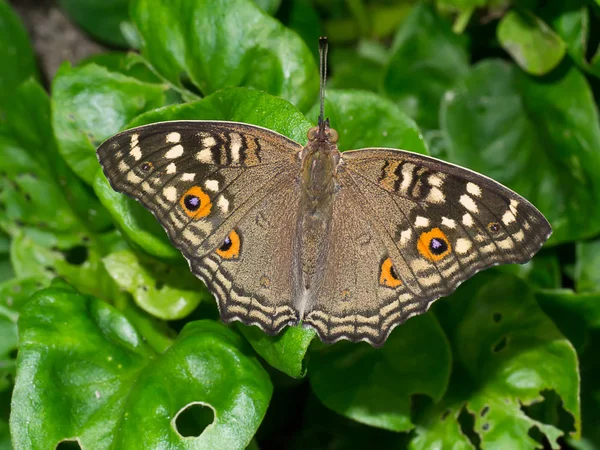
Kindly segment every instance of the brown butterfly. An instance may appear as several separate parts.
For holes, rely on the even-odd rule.
[[[272,335],[286,326],[301,324],[315,329],[322,341],[330,343],[343,339],[368,342],[374,346],[381,346],[395,326],[427,310],[434,300],[451,293],[459,284],[480,270],[503,263],[526,263],[551,235],[551,227],[542,214],[523,197],[485,176],[433,158],[401,150],[372,148],[339,153],[336,143],[339,136],[323,116],[323,91],[327,40],[321,38],[321,111],[318,126],[308,130],[308,142],[305,147],[271,130],[242,123],[218,121],[176,121],[151,124],[124,131],[105,141],[96,151],[104,171],[113,188],[138,200],[158,218],[174,245],[184,253],[194,274],[204,281],[217,298],[222,320],[256,325]]]

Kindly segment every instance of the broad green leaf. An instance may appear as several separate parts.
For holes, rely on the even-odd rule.
[[[0,232],[0,282],[8,280],[14,277],[14,272],[11,265],[9,256],[10,250],[10,238],[1,231]],[[0,144],[1,146],[1,139]]]
[[[423,154],[427,154],[426,144],[420,131],[414,121],[407,116],[391,101],[379,95],[370,92],[350,90],[328,90],[325,103],[325,116],[329,117],[332,128],[336,129],[339,135],[338,147],[343,150],[358,149],[370,147],[380,147],[397,148]],[[307,116],[316,121],[319,113],[319,105],[315,104]]]
[[[387,96],[396,101],[402,111],[414,119],[422,128],[433,129],[439,128],[439,107],[442,95],[469,71],[469,56],[466,49],[466,39],[453,33],[449,23],[435,12],[432,7],[423,2],[416,5],[404,22],[400,25],[393,42],[390,57],[383,80],[383,89]]]
[[[4,128],[0,132],[0,204],[5,205],[5,211],[0,210],[0,225],[11,234],[18,232],[18,226],[42,228],[67,240],[72,240],[76,235],[81,239],[91,232],[106,229],[110,224],[109,216],[96,199],[65,164],[57,150],[50,122],[50,103],[48,97],[41,86],[33,80],[28,80],[15,89],[10,96],[12,107],[5,117]]]
[[[327,87],[338,90],[356,89],[376,92],[379,91],[384,72],[385,67],[389,58],[388,50],[380,44],[365,40],[361,40],[356,46],[351,48],[345,47],[332,46],[329,52],[329,66],[335,68],[332,76],[328,78]]]
[[[15,273],[18,278],[34,278],[47,286],[53,278],[60,276],[83,292],[107,299],[114,295],[119,291],[102,264],[101,258],[104,252],[121,243],[120,239],[112,233],[102,236],[96,236],[89,242],[74,243],[71,247],[64,248],[58,247],[55,236],[28,230],[27,233],[22,233],[15,236],[12,242],[11,259]]]
[[[127,128],[167,120],[225,120],[243,122],[264,127],[284,135],[304,145],[307,140],[306,133],[312,125],[296,107],[284,100],[254,89],[246,88],[228,88],[219,91],[201,100],[180,105],[175,105],[166,107],[140,115],[128,124]]]
[[[600,128],[598,114],[590,88],[585,78],[576,68],[567,66],[553,77],[542,82],[524,74],[514,66],[497,60],[486,60],[475,67],[457,87],[446,94],[442,106],[441,127],[448,137],[448,156],[451,161],[485,174],[517,191],[540,209],[553,226],[552,243],[576,240],[600,232],[600,209],[596,207],[600,200],[600,152],[596,149],[600,138]]]
[[[281,0],[253,0],[256,5],[261,9],[268,14],[273,15],[276,13],[281,3]]]
[[[497,29],[498,40],[505,50],[510,54],[523,70],[534,75],[543,75],[549,72],[557,66],[563,58],[566,52],[566,45],[559,35],[554,32],[546,23],[528,11],[512,10],[505,15],[500,22]]]
[[[119,52],[106,52],[92,55],[78,63],[78,67],[82,67],[88,65],[95,65],[104,67],[110,72],[116,72],[143,82],[155,84],[164,82],[153,70],[147,61],[139,54],[131,52],[127,53]]]
[[[194,277],[187,266],[174,266],[143,258],[128,249],[106,255],[102,260],[107,272],[121,289],[131,294],[139,307],[154,316],[166,320],[173,320],[183,318],[193,311],[201,301],[213,301],[213,296],[206,289],[202,282]]]
[[[561,0],[551,0],[543,3],[539,9],[539,13],[542,19],[546,20],[566,44],[568,52],[577,64],[580,67],[589,73],[594,75],[600,78],[600,52],[597,48],[591,50],[589,41],[593,39],[591,35],[590,14],[588,7],[590,2],[586,0],[570,0],[568,3]],[[590,54],[590,50],[596,51]]]
[[[544,290],[536,292],[536,297],[541,307],[554,321],[563,333],[579,351],[587,343],[588,335],[590,329],[600,329],[600,292],[592,292],[576,293],[569,289],[556,289],[554,290]]]
[[[306,374],[306,364],[305,360],[309,345],[315,336],[314,330],[297,327],[288,327],[275,336],[270,336],[256,326],[246,326],[239,323],[239,329],[250,343],[256,352],[272,366],[291,377],[300,378]]]
[[[16,365],[15,356],[19,341],[17,329],[17,322],[20,310],[32,294],[42,287],[41,282],[32,278],[27,279],[14,279],[0,283],[0,392],[5,391],[11,384],[9,377],[14,377]]]
[[[577,291],[582,293],[587,292],[593,292],[600,293],[600,239],[588,241],[580,241],[576,243],[575,285]]]
[[[319,37],[323,35],[319,16],[311,0],[287,0],[282,8],[285,17],[280,18],[286,26],[297,33],[303,40],[311,52],[316,61],[319,57],[317,44]]]
[[[123,194],[114,191],[102,171],[99,169],[93,186],[96,194],[101,202],[112,216],[115,223],[123,234],[134,247],[138,248],[155,257],[173,261],[182,259],[181,254],[170,242],[166,233],[158,223],[153,215],[139,203]]]
[[[36,294],[23,310],[19,323],[21,345],[17,362],[17,378],[13,395],[10,425],[15,449],[54,448],[60,441],[76,439],[82,448],[106,449],[121,448],[209,449],[214,448],[244,449],[250,442],[264,415],[271,395],[272,387],[268,376],[255,358],[249,355],[243,339],[218,323],[207,321],[192,322],[185,327],[174,344],[161,355],[154,353],[144,342],[142,337],[122,315],[106,303],[80,294],[62,283]],[[183,438],[176,430],[178,415],[187,405],[203,405],[213,410],[213,420],[197,439]]]
[[[410,319],[391,334],[383,348],[375,349],[365,344],[339,343],[311,355],[308,373],[311,385],[317,397],[327,406],[337,412],[359,422],[394,431],[406,431],[415,427],[411,419],[411,397],[416,394],[424,394],[439,402],[445,391],[449,380],[452,361],[450,348],[443,331],[432,315],[428,314]]]
[[[134,78],[110,71],[103,67],[91,64],[78,68],[73,68],[64,63],[58,71],[52,83],[52,121],[60,152],[71,169],[89,184],[93,183],[99,165],[95,153],[97,146],[109,137],[121,130],[132,118],[141,113],[165,104],[166,85],[144,83]]]
[[[228,86],[247,86],[257,88],[287,99],[301,110],[305,110],[316,100],[318,88],[318,76],[315,62],[306,45],[299,36],[265,13],[249,0],[133,0],[131,10],[131,16],[143,40],[142,53],[163,76],[179,88],[185,88],[184,79],[188,79],[202,94],[207,95]]]
[[[503,272],[511,273],[520,277],[525,280],[533,287],[537,289],[556,289],[561,287],[561,279],[560,264],[555,250],[549,250],[543,249],[528,262],[524,264],[517,264],[503,265],[497,268]]]
[[[493,3],[493,1],[487,0],[436,0],[437,4],[443,7],[461,10],[465,10],[473,8],[481,7],[485,6],[489,3]]]
[[[122,33],[122,28],[125,22],[129,20],[128,12],[129,0],[104,0],[100,2],[95,0],[59,0],[59,4],[67,13],[71,19],[92,36],[108,44],[123,47],[127,47],[128,43]]]
[[[450,298],[450,302],[465,302],[466,308],[451,337],[455,351],[456,367],[448,397],[441,404],[434,406],[421,419],[417,428],[417,437],[412,448],[432,448],[435,442],[442,442],[449,447],[460,438],[459,448],[471,448],[467,439],[461,439],[455,421],[464,406],[474,421],[474,431],[481,442],[481,448],[533,449],[542,446],[528,432],[533,426],[546,436],[553,448],[559,448],[556,439],[568,431],[576,438],[581,430],[579,398],[579,372],[577,356],[571,344],[561,334],[553,323],[538,307],[532,291],[526,283],[514,277],[502,275],[489,278],[476,290],[476,294],[460,289]],[[544,399],[542,394],[551,390],[560,397],[563,409],[571,416],[575,430],[559,429],[556,423],[546,423],[531,416],[528,407],[538,404]],[[551,410],[545,418],[552,418]]]
[[[10,95],[19,85],[23,81],[31,77],[37,78],[38,76],[35,60],[35,56],[26,31],[19,18],[12,9],[9,3],[4,0],[0,0],[0,61],[2,61],[2,68],[0,71],[0,111],[4,110],[8,110],[12,102],[8,102],[6,97]]]

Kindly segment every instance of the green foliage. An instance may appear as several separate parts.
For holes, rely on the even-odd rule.
[[[600,3],[591,0],[510,2],[502,0],[373,1],[277,0],[60,0],[65,12],[93,37],[135,53],[115,51],[93,56],[74,67],[65,63],[51,81],[50,97],[38,81],[34,53],[24,28],[5,0],[0,0],[0,289],[0,449],[54,448],[67,440],[84,448],[244,449],[251,448],[397,448],[581,448],[600,449],[600,367],[597,356],[600,334],[600,127],[598,113],[600,54],[597,49]],[[312,331],[297,327],[269,337],[255,327],[220,324],[215,301],[148,211],[129,198],[113,191],[99,168],[94,149],[106,138],[132,126],[177,119],[232,120],[267,127],[302,143],[318,115],[318,75],[315,49],[322,30],[332,41],[325,107],[343,150],[375,146],[400,148],[440,157],[488,175],[517,191],[541,209],[553,226],[554,236],[529,264],[491,269],[474,277],[427,313],[396,328],[382,349],[344,342],[325,347]]]

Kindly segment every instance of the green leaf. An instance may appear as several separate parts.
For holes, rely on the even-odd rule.
[[[83,292],[105,298],[110,298],[118,292],[117,288],[103,266],[101,259],[103,252],[110,250],[112,246],[117,246],[122,242],[119,237],[112,233],[102,236],[96,236],[86,243],[73,243],[70,247],[60,248],[54,235],[36,232],[36,230],[28,230],[29,232],[16,235],[12,242],[11,259],[15,273],[18,278],[34,278],[46,285],[55,277],[60,276]]]
[[[164,105],[166,86],[157,84],[145,83],[133,78],[109,71],[103,67],[91,64],[78,68],[73,68],[64,63],[58,71],[52,83],[52,120],[60,152],[69,166],[88,184],[92,184],[99,165],[95,152],[98,145],[122,129],[134,117],[145,111]]]
[[[244,122],[264,127],[284,135],[300,143],[307,143],[306,133],[312,125],[296,107],[286,101],[263,92],[248,88],[225,88],[201,100],[180,105],[169,106],[143,114],[133,120],[126,128],[167,120],[224,120]]]
[[[561,287],[561,276],[559,258],[554,250],[543,249],[538,253],[528,262],[524,264],[514,264],[499,266],[497,270],[516,275],[527,281],[533,287],[537,289],[556,289]]]
[[[593,292],[600,293],[600,239],[588,241],[581,241],[576,243],[575,285],[577,291],[582,293],[587,292]]]
[[[250,356],[242,338],[216,322],[202,321],[189,323],[172,346],[161,355],[155,354],[144,342],[141,336],[123,316],[106,303],[80,294],[62,283],[36,294],[23,310],[18,324],[21,343],[17,364],[17,378],[13,395],[10,425],[15,449],[54,448],[60,441],[76,439],[82,448],[106,449],[113,448],[156,448],[159,442],[165,448],[220,448],[243,449],[249,444],[264,415],[271,395],[272,387],[268,376],[255,358]],[[214,412],[213,421],[197,439],[183,438],[177,431],[178,415],[187,405],[204,405]]]
[[[411,447],[425,449],[442,442],[449,446],[460,439],[460,448],[470,448],[468,439],[460,437],[457,419],[464,406],[474,422],[474,432],[481,442],[481,448],[533,449],[542,444],[531,437],[529,430],[534,427],[547,437],[553,448],[560,448],[555,440],[569,428],[559,429],[556,423],[547,423],[534,417],[532,409],[544,399],[543,393],[552,391],[560,397],[563,409],[569,414],[574,425],[573,437],[577,437],[581,429],[579,398],[579,373],[577,356],[571,344],[561,334],[553,323],[538,307],[532,291],[525,282],[513,277],[503,275],[489,278],[479,285],[474,294],[461,288],[451,297],[450,302],[465,302],[466,309],[451,338],[456,358],[455,371],[448,396],[441,404],[431,407],[419,422],[416,439]],[[551,415],[545,401],[541,406]]]
[[[249,0],[217,0],[209,2],[198,0],[136,0],[132,2],[131,15],[143,40],[142,53],[163,76],[179,88],[185,88],[184,76],[203,94],[207,95],[228,86],[251,86],[285,98],[302,110],[306,110],[316,100],[318,88],[318,77],[315,62],[310,52],[300,37],[264,12]]]
[[[497,29],[498,39],[505,50],[510,54],[523,70],[535,75],[543,75],[549,72],[557,66],[563,58],[566,52],[566,45],[559,35],[554,32],[546,23],[528,11],[512,10],[505,15],[500,22]]]
[[[517,191],[539,208],[554,227],[551,242],[556,243],[575,240],[600,232],[600,209],[596,207],[600,200],[600,153],[593,150],[600,141],[600,128],[598,114],[590,88],[584,76],[575,68],[566,66],[552,78],[541,81],[524,74],[513,66],[497,60],[486,60],[475,67],[456,89],[448,92],[442,104],[442,128],[448,137],[447,153],[451,161],[485,174]]]
[[[35,60],[35,56],[26,31],[18,16],[14,13],[10,5],[4,0],[0,0],[0,61],[2,61],[2,70],[0,70],[0,110],[9,110],[12,102],[8,102],[7,98],[20,83],[28,78],[33,77],[37,79],[38,75]]]
[[[78,67],[82,67],[88,65],[95,65],[104,67],[110,72],[116,72],[136,79],[143,82],[154,84],[165,82],[155,72],[147,60],[137,53],[107,52],[92,55],[85,59],[79,62]]]
[[[39,280],[31,278],[27,279],[14,279],[0,283],[0,392],[4,391],[10,387],[11,383],[10,377],[14,377],[16,365],[15,357],[18,347],[19,339],[17,329],[17,322],[20,310],[31,295],[37,291],[42,285]]]
[[[258,327],[239,324],[238,328],[250,343],[256,352],[272,366],[291,377],[296,378],[304,377],[306,370],[305,358],[310,344],[315,336],[314,330],[300,327],[288,327],[276,336],[270,336],[265,333]]]
[[[411,418],[411,396],[424,393],[439,402],[445,391],[449,380],[451,365],[451,352],[443,331],[432,315],[428,314],[413,318],[395,330],[381,349],[375,349],[365,344],[339,343],[311,355],[308,372],[311,385],[317,397],[327,406],[337,412],[359,422],[394,431],[407,431],[414,427]]]
[[[549,23],[566,44],[568,53],[581,68],[591,74],[600,77],[600,52],[597,47],[595,50],[589,48],[589,41],[592,39],[590,27],[590,13],[588,7],[589,1],[585,0],[570,0],[568,3],[561,0],[551,0],[545,3],[539,10],[540,16]]]
[[[392,45],[391,54],[383,79],[383,89],[388,97],[396,101],[402,111],[414,119],[422,127],[429,129],[439,129],[439,107],[443,94],[469,71],[469,56],[466,49],[466,40],[452,32],[450,24],[436,13],[433,8],[425,3],[419,3],[413,9],[410,14],[398,29]]]
[[[213,296],[207,290],[201,281],[194,277],[187,266],[172,266],[142,258],[128,249],[107,255],[102,261],[108,273],[121,289],[131,294],[139,307],[154,316],[167,320],[173,320],[183,318],[193,311],[201,301],[213,301]]]
[[[328,90],[325,103],[325,115],[330,118],[331,127],[337,130],[339,137],[338,147],[343,150],[379,147],[399,148],[422,154],[428,153],[423,136],[414,121],[404,114],[400,110],[393,102],[379,95],[370,92],[350,90]],[[307,116],[316,121],[319,113],[319,105],[315,104]]]
[[[274,15],[277,11],[281,3],[281,0],[253,0],[256,5],[265,12],[270,15]]]
[[[42,228],[68,241],[89,236],[90,232],[106,229],[110,224],[110,218],[97,200],[65,164],[57,150],[50,122],[50,103],[48,97],[41,86],[33,80],[28,80],[13,91],[11,97],[12,109],[6,114],[4,127],[0,132],[0,204],[4,205],[5,211],[0,210],[0,225],[10,234],[18,233],[20,226]]]
[[[540,305],[543,309],[554,321],[560,329],[563,334],[571,341],[578,350],[582,349],[587,342],[589,329],[600,329],[600,292],[596,292],[576,293],[569,289],[558,289],[554,290],[543,290],[535,293]]]
[[[94,0],[59,0],[60,6],[66,11],[70,18],[80,26],[84,30],[94,37],[108,44],[124,47],[128,47],[128,43],[122,33],[122,25],[129,20],[128,12],[129,0],[105,0],[101,2]]]

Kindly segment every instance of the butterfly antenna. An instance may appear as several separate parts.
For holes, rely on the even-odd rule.
[[[326,123],[324,117],[324,108],[325,86],[326,79],[327,73],[327,63],[328,41],[327,37],[319,37],[319,47],[320,67],[319,65],[320,73],[320,113],[318,121],[320,131],[324,131]]]

